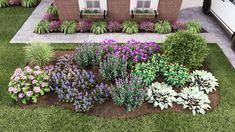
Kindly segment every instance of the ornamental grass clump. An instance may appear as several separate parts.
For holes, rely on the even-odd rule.
[[[200,35],[185,31],[179,31],[174,34],[169,36],[166,40],[161,47],[162,47],[164,55],[166,56],[168,61],[174,63],[178,63],[188,67],[189,68],[195,68],[201,66],[203,61],[204,61],[208,54],[209,49],[208,49],[206,40],[201,36]]]
[[[127,69],[127,62],[126,58],[120,58],[116,56],[113,54],[107,54],[99,64],[99,69],[100,67],[99,71],[103,79],[107,81],[111,81],[116,79],[118,78],[122,78],[126,75]]]
[[[96,78],[93,72],[91,71],[82,70],[78,69],[78,66],[74,64],[74,56],[72,55],[66,55],[58,58],[55,65],[52,65],[48,67],[46,67],[49,77],[50,75],[49,85],[52,91],[54,91],[57,95],[60,100],[60,101],[73,103],[76,111],[83,112],[90,110],[95,104],[96,103],[102,103],[109,95],[109,89],[107,84],[102,84],[104,83],[99,84],[96,82]]]
[[[189,21],[186,23],[187,31],[194,33],[200,33],[202,29],[201,24],[198,22],[194,20],[190,20],[192,21]]]
[[[202,70],[195,70],[195,72],[194,70],[192,74],[191,72],[189,83],[190,81],[190,86],[194,86],[199,87],[200,90],[206,92],[207,94],[212,92],[216,90],[216,86],[217,87],[219,86],[218,81],[215,77],[215,76],[212,75],[212,73]]]
[[[119,23],[121,22],[115,21],[110,21],[108,24],[107,30],[108,28],[109,32],[117,32],[121,31],[122,27],[123,26]]]
[[[47,12],[48,13],[52,14],[56,16],[58,15],[58,10],[56,6],[54,5],[52,5],[48,7]]]
[[[35,26],[34,31],[34,32],[38,34],[42,34],[49,33],[50,32],[49,27],[49,21],[41,21]]]
[[[0,0],[0,8],[4,8],[10,6],[9,0]]]
[[[187,108],[192,111],[193,115],[197,114],[198,113],[205,114],[205,111],[210,109],[211,108],[209,104],[211,103],[207,94],[206,94],[202,91],[200,91],[198,87],[186,87],[179,93],[179,97],[177,99],[177,103],[183,105],[184,110],[185,109]]]
[[[40,0],[21,0],[21,5],[24,7],[29,8],[37,6],[39,4]]]
[[[100,21],[97,21],[93,22],[91,27],[91,31],[96,34],[103,34],[107,32],[107,23],[104,21],[98,20]]]
[[[56,32],[61,31],[61,23],[62,25],[61,21],[51,21],[49,25],[49,31],[52,32]]]
[[[100,49],[93,43],[86,43],[82,45],[81,46],[76,48],[75,53],[75,58],[79,64],[80,65],[83,67],[92,67],[97,66],[99,62],[100,62],[103,55],[102,53],[103,53],[102,49]]]
[[[154,30],[154,23],[150,21],[142,21],[140,24],[139,29],[144,31],[147,32],[153,32]]]
[[[164,78],[165,76],[165,81],[170,85],[178,87],[182,87],[183,86],[189,81],[190,75],[189,73],[189,69],[181,65],[177,64],[170,64],[170,66],[169,64],[163,74]]]
[[[153,107],[160,107],[161,110],[166,109],[170,108],[168,107],[173,107],[173,103],[176,102],[176,96],[178,95],[177,92],[174,91],[171,86],[168,85],[163,82],[163,83],[156,82],[154,83],[150,86],[149,87],[147,90],[147,96],[146,100],[150,103],[151,103],[155,106]]]
[[[48,44],[46,43],[42,43],[36,42],[38,43],[33,43],[28,46],[26,46],[25,51],[26,57],[25,55],[26,61],[27,61],[32,64],[34,64],[42,66],[47,64],[52,60],[54,56],[54,52],[52,47]]]
[[[129,34],[133,34],[139,32],[138,28],[138,24],[134,21],[133,21],[127,20],[129,21],[124,21],[122,25],[123,29],[122,32]]]
[[[90,31],[91,27],[91,22],[90,21],[82,20],[84,21],[79,21],[77,25],[77,30],[80,32],[86,32]]]
[[[143,104],[146,94],[146,87],[138,77],[131,75],[121,79],[117,79],[115,83],[112,87],[111,95],[113,100],[116,105],[120,106],[124,106],[126,110],[126,112],[130,112],[135,110],[135,109],[139,107]]]
[[[61,31],[65,34],[71,34],[76,33],[77,29],[77,25],[76,21],[70,20],[72,21],[64,21],[61,26]]]
[[[46,92],[50,92],[50,89],[48,85],[48,80],[49,78],[45,71],[40,68],[39,66],[35,66],[33,69],[28,66],[23,69],[20,68],[16,69],[10,80],[8,87],[9,87],[8,90],[10,92],[11,98],[12,98],[16,101],[18,101],[24,104],[26,104],[30,102],[35,103],[36,103],[39,97],[43,96]]]
[[[165,20],[161,20],[155,23],[155,32],[162,34],[172,33],[171,32],[171,26],[170,22],[169,22]]]

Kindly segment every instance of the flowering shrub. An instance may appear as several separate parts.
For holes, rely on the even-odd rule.
[[[173,23],[172,26],[172,27],[174,31],[182,30],[186,30],[187,28],[186,24],[185,23],[180,21],[177,21]]]
[[[176,64],[171,64],[171,66],[170,64],[164,72],[163,75],[165,78],[165,80],[168,84],[179,87],[183,86],[188,81],[190,77],[189,73],[189,69],[180,65]]]
[[[84,21],[86,20],[82,21],[79,21],[77,26],[77,30],[80,32],[86,32],[90,30],[91,28],[91,22],[89,21]]]
[[[58,97],[61,101],[74,103],[75,109],[77,111],[87,111],[91,109],[94,105],[97,101],[98,102],[102,103],[109,95],[108,86],[105,84],[97,84],[95,80],[95,76],[93,72],[90,71],[90,72],[83,70],[78,69],[77,65],[73,65],[73,56],[67,55],[65,56],[59,57],[55,65],[46,68],[50,77],[49,85],[52,91],[54,91],[57,93]]]
[[[190,88],[185,88],[179,93],[179,97],[177,98],[177,102],[178,104],[182,104],[184,109],[188,108],[193,111],[194,116],[197,113],[205,114],[205,110],[207,110],[211,108],[209,104],[210,104],[209,96],[202,91],[200,91],[198,87],[188,87]]]
[[[154,66],[149,63],[145,63],[144,62],[140,63],[137,63],[134,68],[133,74],[139,77],[146,85],[150,85],[155,79],[157,75],[157,71],[154,67]]]
[[[45,71],[41,70],[39,66],[35,66],[32,70],[31,68],[27,66],[23,70],[20,68],[16,69],[16,70],[12,76],[8,86],[9,86],[8,91],[9,91],[11,96],[14,100],[22,102],[24,104],[28,104],[26,103],[31,102],[36,103],[38,98],[43,95],[46,93],[44,92],[49,92],[50,90],[50,88],[48,86],[48,80],[49,78]]]
[[[121,31],[122,27],[122,25],[117,21],[110,21],[108,24],[107,30],[108,28],[109,32],[114,32]]]
[[[141,42],[133,40],[131,40],[126,43],[121,45],[104,46],[102,47],[107,53],[107,51],[111,51],[117,56],[127,58],[128,62],[129,65],[131,66],[136,63],[140,62],[147,61],[150,56],[160,50],[160,46],[157,43],[153,42],[150,41],[150,42],[141,43]],[[113,43],[112,41],[111,43]]]
[[[12,5],[20,5],[21,1],[22,0],[9,0],[9,4]]]
[[[160,110],[167,109],[168,109],[169,105],[171,108],[174,101],[175,103],[176,99],[177,94],[178,95],[172,88],[172,87],[164,83],[165,82],[161,83],[156,82],[152,84],[147,90],[147,99],[149,103],[153,103],[154,107],[158,107],[158,106],[162,109]]]
[[[145,21],[141,22],[141,23],[139,27],[141,31],[142,30],[146,32],[153,32],[154,30],[154,23],[150,21]]]
[[[126,111],[128,112],[132,111],[141,106],[144,101],[144,100],[146,93],[146,89],[144,85],[140,79],[138,77],[131,75],[132,76],[128,76],[122,79],[117,79],[115,85],[116,86],[112,86],[112,93],[111,91],[112,98],[115,104],[120,106],[124,106],[126,107]]]
[[[49,31],[52,32],[56,32],[61,31],[61,23],[62,25],[61,21],[51,21],[49,25]]]
[[[202,70],[195,70],[195,72],[194,70],[192,74],[191,72],[190,82],[191,82],[190,86],[195,86],[200,87],[198,88],[202,91],[205,91],[207,93],[214,92],[212,91],[217,89],[216,88],[218,85],[218,81],[212,74],[212,73]]]
[[[124,77],[126,75],[127,65],[126,58],[115,57],[115,55],[113,54],[107,54],[100,63],[99,66],[100,69],[99,70],[102,77],[104,79],[108,81],[111,81],[116,79],[117,78]]]

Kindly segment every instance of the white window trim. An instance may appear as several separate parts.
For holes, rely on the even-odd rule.
[[[159,9],[158,8],[159,0],[151,0],[150,3],[150,9],[155,10]],[[135,10],[137,7],[137,0],[130,0],[130,11],[133,10]]]
[[[78,3],[80,11],[86,9],[87,9],[86,0],[78,0]],[[100,9],[102,10],[106,10],[107,12],[107,0],[100,0]],[[96,9],[95,7],[94,9]]]

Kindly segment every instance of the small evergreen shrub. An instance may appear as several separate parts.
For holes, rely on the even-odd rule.
[[[170,62],[173,62],[181,64],[190,68],[194,68],[200,66],[201,66],[201,64],[204,60],[208,54],[209,49],[208,49],[206,40],[201,36],[190,32],[180,31],[179,31],[174,34],[168,37],[164,43],[163,42],[162,48],[165,55]]]
[[[131,75],[129,78],[129,76],[122,79],[117,79],[114,86],[112,86],[112,90],[111,95],[113,100],[116,105],[121,106],[125,106],[127,112],[133,111],[137,108],[141,106],[144,101],[146,94],[146,89],[144,85],[140,79],[138,77]]]
[[[42,66],[43,65],[48,64],[54,56],[54,52],[52,47],[48,44],[44,43],[32,43],[32,44],[28,46],[25,48],[26,60],[30,63]]]
[[[71,34],[76,33],[77,29],[77,25],[76,21],[64,21],[61,26],[61,31],[65,34]]]
[[[4,8],[10,6],[9,0],[0,0],[0,8]]]
[[[146,32],[153,32],[154,30],[154,23],[150,21],[142,21],[140,24],[139,28],[141,29],[139,30],[142,30]]]
[[[189,21],[186,23],[187,29],[188,31],[194,33],[200,33],[202,28],[199,22],[192,20],[193,21]]]
[[[93,22],[91,27],[91,31],[96,34],[102,34],[107,32],[107,23],[104,21],[96,21],[94,22]]]
[[[84,21],[79,21],[77,26],[77,30],[80,32],[88,32],[91,28],[91,23],[92,22],[88,21],[82,20]]]
[[[21,0],[21,5],[24,7],[29,8],[37,6],[40,1],[41,0]]]
[[[34,31],[34,32],[38,34],[43,34],[51,32],[49,30],[49,21],[41,21],[35,26]]]
[[[110,33],[111,32],[116,32],[121,31],[122,27],[122,25],[117,21],[111,21],[108,23],[108,27],[107,27]]]
[[[155,23],[155,32],[162,34],[172,33],[171,32],[171,26],[170,22],[163,20],[164,21],[159,21]]]
[[[54,5],[52,5],[48,7],[47,12],[48,13],[52,14],[57,16],[58,14],[58,10],[56,6]]]
[[[138,28],[138,24],[134,21],[132,21],[128,20],[128,21],[123,22],[122,26],[123,28],[122,32],[129,34],[133,34],[139,32]]]

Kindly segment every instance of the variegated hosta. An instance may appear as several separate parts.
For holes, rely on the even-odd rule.
[[[208,95],[204,93],[205,92],[199,90],[199,87],[186,87],[179,93],[179,97],[177,98],[177,102],[178,104],[182,104],[184,109],[188,108],[193,111],[194,116],[197,113],[205,114],[205,110],[209,110],[211,108],[209,104],[211,101],[209,99]]]
[[[163,83],[156,82],[154,83],[148,88],[147,93],[147,99],[149,103],[153,103],[154,105],[154,107],[158,107],[158,106],[162,109],[160,110],[167,109],[169,106],[172,107],[172,103],[176,101],[176,97],[178,94],[173,90],[171,86],[168,85],[163,82]]]
[[[218,84],[218,80],[212,75],[212,73],[202,70],[195,70],[191,75],[190,80],[191,84],[189,85],[194,86],[195,86],[199,87],[201,91],[206,91],[204,92],[208,93],[212,92],[217,89],[215,88],[219,86]]]

